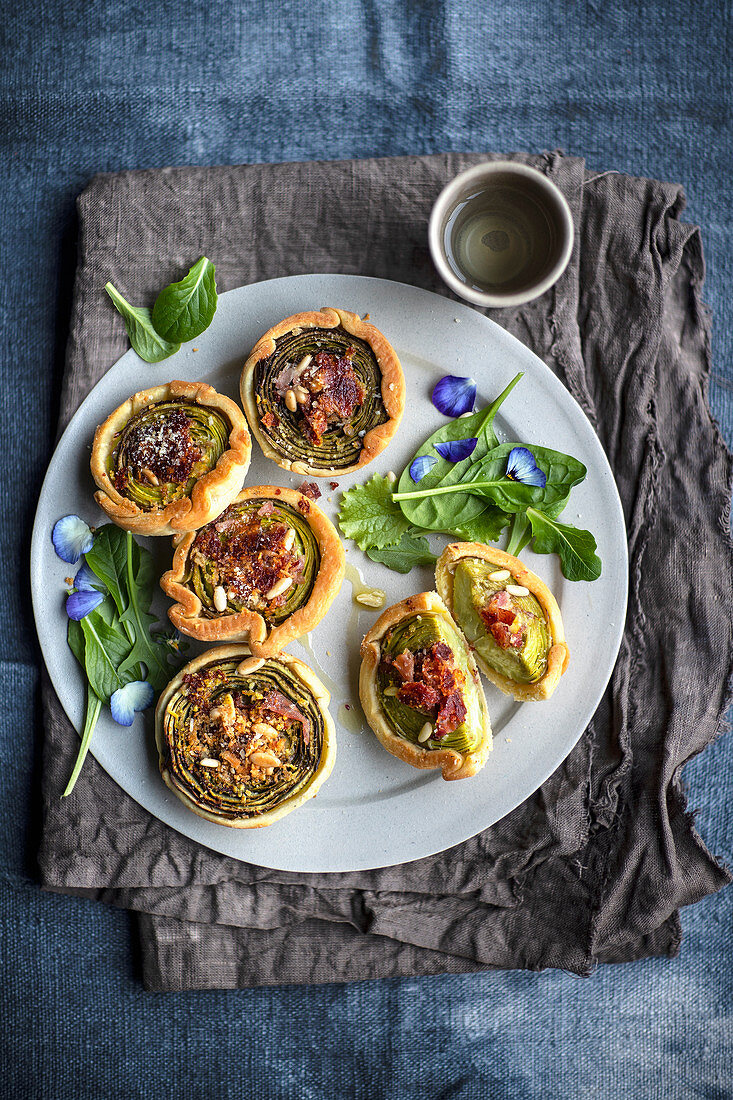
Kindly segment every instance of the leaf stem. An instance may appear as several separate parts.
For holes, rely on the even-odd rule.
[[[509,534],[509,540],[505,552],[515,557],[520,553],[531,537],[531,531],[529,522],[525,514],[515,513],[513,516]]]
[[[94,692],[91,685],[87,684],[87,705],[85,723],[79,750],[72,773],[62,797],[66,797],[71,794],[86,758],[93,732],[98,720],[102,705],[101,701]]]

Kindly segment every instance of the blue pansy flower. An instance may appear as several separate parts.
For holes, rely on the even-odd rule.
[[[435,386],[432,396],[432,402],[439,411],[447,416],[457,417],[473,410],[476,394],[476,382],[471,378],[450,375],[446,375]]]
[[[52,530],[52,541],[57,555],[64,561],[70,564],[75,564],[81,556],[92,548],[94,536],[88,524],[76,515],[68,515],[58,520]]]
[[[506,476],[511,479],[527,485],[544,488],[546,484],[546,475],[539,467],[531,451],[525,447],[515,447],[510,452],[507,459]]]
[[[135,713],[146,709],[152,704],[154,697],[154,691],[151,685],[146,681],[133,681],[114,691],[110,699],[110,709],[114,720],[119,724],[125,726],[132,725]]]
[[[96,575],[89,566],[85,560],[74,578],[74,588],[78,591],[94,591],[98,589],[105,589],[105,585]]]
[[[410,476],[413,482],[418,482],[434,467],[438,460],[434,455],[424,455],[416,457],[410,466]]]
[[[455,463],[463,460],[469,457],[473,452],[477,444],[477,438],[466,439],[435,444],[435,448],[441,456],[448,461]]]
[[[74,620],[79,621],[87,616],[90,612],[94,610],[104,601],[105,597],[103,593],[90,589],[71,593],[68,597],[66,603],[66,609],[68,617]]]

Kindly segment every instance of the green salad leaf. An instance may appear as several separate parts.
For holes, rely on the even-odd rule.
[[[393,481],[376,473],[365,484],[353,486],[343,493],[338,520],[340,528],[345,536],[354,540],[361,550],[380,549],[397,544],[410,531],[410,523],[392,497]]]
[[[169,357],[179,350],[181,342],[171,342],[160,335],[153,324],[150,309],[143,307],[135,307],[129,304],[110,282],[106,282],[105,289],[115,307],[123,318],[132,347],[141,358],[150,363],[157,363]]]
[[[472,414],[449,421],[431,435],[417,451],[399,479],[400,506],[406,518],[414,527],[444,532],[463,538],[464,534],[487,510],[486,502],[460,488],[444,500],[425,495],[407,498],[403,495],[417,489],[428,490],[440,486],[459,486],[468,471],[499,444],[493,426],[498,410],[522,377],[521,373],[516,375],[499,395],[489,406]],[[471,457],[453,464],[434,451],[436,444],[475,438],[477,442]],[[425,455],[437,457],[437,462],[416,486],[410,475],[410,467],[414,459]],[[483,524],[489,523],[494,531],[502,518],[494,513],[483,518]],[[498,529],[499,533],[510,520],[507,515]]]
[[[431,552],[427,539],[423,536],[416,536],[406,533],[397,544],[380,549],[370,548],[366,550],[367,556],[372,560],[380,563],[399,573],[406,574],[416,565],[434,565],[438,557]]]
[[[167,285],[159,294],[152,309],[152,321],[156,331],[163,339],[179,344],[196,338],[210,325],[217,307],[217,294],[215,278],[215,267],[207,257],[202,256],[190,269],[181,281]]]
[[[557,553],[560,558],[562,572],[567,579],[573,581],[594,581],[601,575],[602,565],[600,558],[596,554],[596,541],[590,532],[562,523],[529,506],[526,513],[532,527],[534,551],[538,553]]]

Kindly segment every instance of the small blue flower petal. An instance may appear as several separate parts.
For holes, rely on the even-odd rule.
[[[441,456],[448,461],[456,463],[469,457],[473,452],[477,444],[477,438],[466,439],[435,444],[435,448]]]
[[[546,475],[539,467],[531,451],[524,447],[515,447],[510,452],[507,459],[506,476],[511,479],[528,485],[543,488],[546,484]]]
[[[435,456],[429,455],[423,455],[415,458],[410,466],[410,478],[416,483],[420,481],[434,466],[438,460]]]
[[[64,561],[70,564],[75,564],[83,554],[92,548],[93,542],[93,535],[88,525],[78,515],[67,515],[56,522],[52,531],[52,541],[57,555]]]
[[[74,578],[74,588],[78,591],[94,591],[98,589],[104,590],[105,586],[88,565],[85,560]]]
[[[473,409],[476,395],[476,382],[471,378],[458,376],[446,375],[438,382],[433,391],[432,402],[439,411],[447,416],[457,417]]]
[[[67,615],[72,619],[78,621],[82,619],[99,606],[105,598],[104,594],[93,590],[83,590],[71,593],[68,597],[66,604]]]
[[[141,711],[148,708],[152,704],[154,697],[154,691],[151,685],[146,681],[132,681],[113,693],[110,699],[110,708],[114,721],[123,726],[131,726],[136,712]]]

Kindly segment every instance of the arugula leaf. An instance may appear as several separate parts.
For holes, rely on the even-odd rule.
[[[406,499],[416,499],[468,492],[491,501],[505,512],[523,512],[530,505],[553,507],[562,502],[562,507],[566,503],[571,489],[585,478],[587,471],[585,466],[573,457],[548,448],[533,446],[531,450],[538,465],[546,475],[546,485],[542,487],[528,485],[506,476],[507,456],[519,444],[505,443],[493,449],[481,460],[470,465],[458,484],[445,482],[430,488],[413,490],[405,494],[395,494],[394,498],[400,503]]]
[[[470,458],[454,464],[439,456],[437,462],[419,483],[421,489],[430,489],[440,485],[457,485],[471,467],[499,445],[493,426],[495,417],[501,405],[522,377],[521,373],[516,375],[498,397],[487,407],[469,416],[452,420],[433,433],[418,450],[401,475],[398,486],[399,495],[415,490],[415,485],[410,476],[410,467],[414,458],[426,455],[436,456],[435,444],[476,437],[477,443]],[[416,527],[445,532],[463,537],[462,530],[466,529],[486,511],[486,503],[462,490],[446,498],[402,499],[398,502],[406,518]],[[502,526],[510,521],[508,516]]]
[[[594,581],[601,575],[602,565],[600,558],[595,554],[596,542],[592,534],[588,531],[576,528],[571,525],[562,524],[532,507],[528,507],[526,513],[531,525],[534,539],[533,548],[536,553],[557,553],[560,558],[563,575],[570,581]]]
[[[170,648],[165,645],[157,644],[150,634],[150,627],[157,621],[148,611],[152,598],[152,568],[148,551],[142,551],[130,533],[126,531],[126,591],[128,603],[119,617],[122,623],[133,632],[133,645],[119,668],[120,675],[126,675],[142,662],[147,670],[147,678],[155,690],[162,690],[170,679],[172,671]],[[130,679],[140,678],[131,675]]]
[[[391,569],[402,574],[407,574],[416,565],[434,565],[438,557],[432,553],[425,537],[406,534],[396,545],[378,549],[371,548],[366,551],[368,557],[387,566]]]
[[[345,536],[354,540],[361,550],[380,549],[397,544],[410,529],[410,525],[399,507],[392,499],[393,483],[385,477],[376,474],[363,485],[355,485],[342,494],[342,501],[338,519],[340,528]]]
[[[144,307],[134,307],[127,302],[111,283],[107,281],[105,288],[115,307],[123,318],[130,343],[137,354],[146,362],[157,363],[169,357],[179,350],[181,342],[171,342],[162,337],[156,330],[153,323],[150,310]]]
[[[152,310],[152,322],[158,334],[166,340],[181,343],[196,338],[210,325],[217,307],[217,296],[214,265],[205,257],[201,257],[191,268],[181,281],[170,284],[159,293]]]

